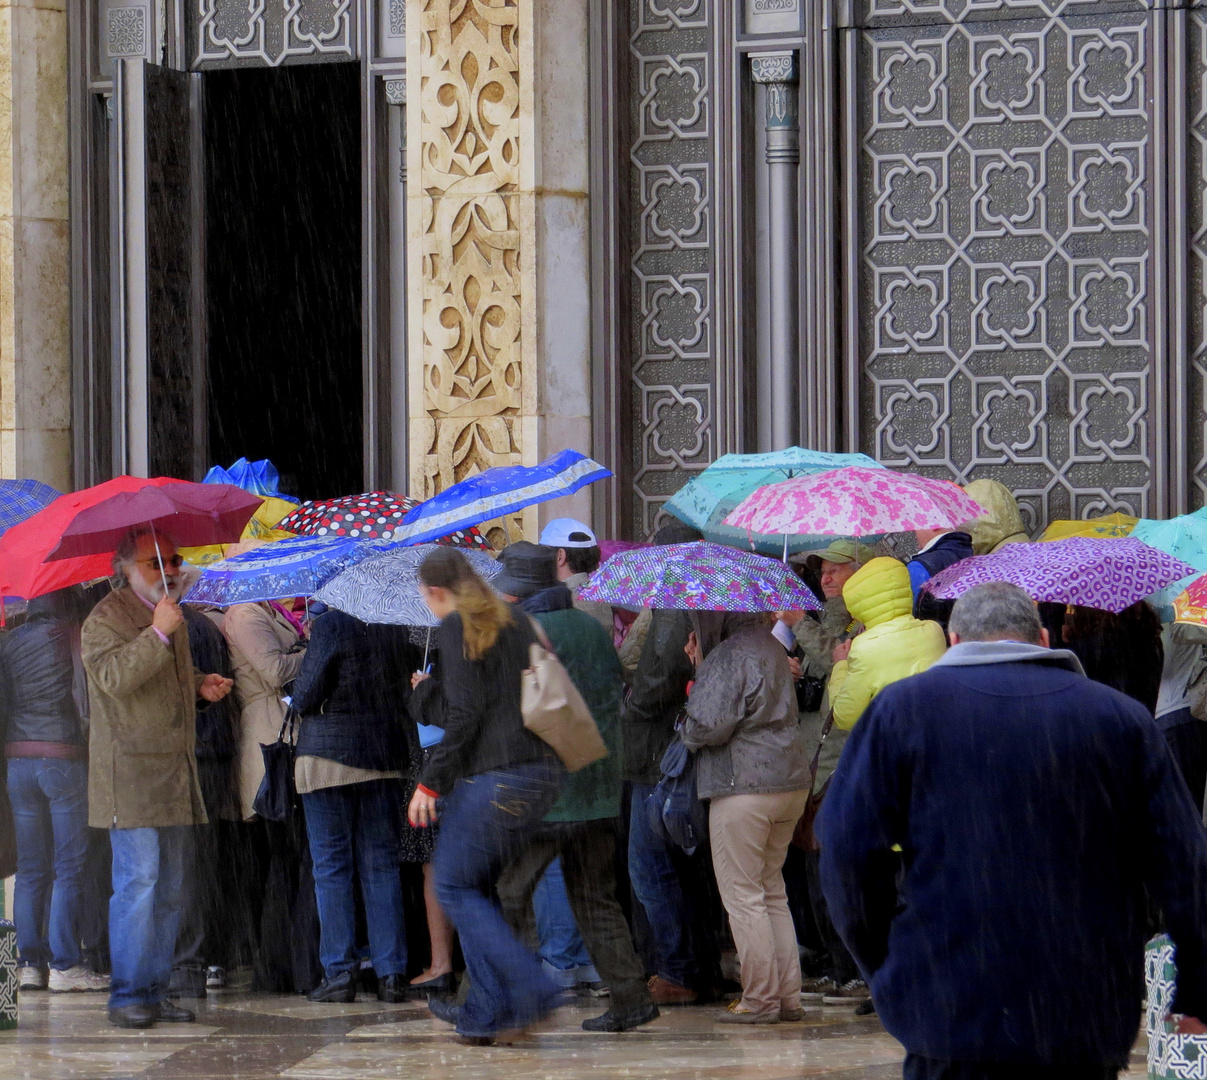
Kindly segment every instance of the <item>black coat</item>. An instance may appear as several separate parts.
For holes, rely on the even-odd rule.
[[[818,816],[822,886],[836,926],[869,980],[883,1025],[914,1054],[947,1060],[1059,1067],[1126,1064],[1141,1018],[1142,973],[1150,897],[1160,909],[1177,949],[1178,991],[1174,1012],[1207,1013],[1207,845],[1199,815],[1159,729],[1142,705],[1066,667],[1068,654],[1036,650],[1019,660],[1020,646],[1005,645],[1001,662],[955,666],[955,660],[980,657],[959,645],[927,672],[895,683],[879,693],[850,735]]]
[[[208,703],[199,698],[197,703],[195,752],[198,759],[232,760],[238,748],[237,727],[239,712],[236,695],[231,693],[217,703]],[[196,608],[186,605],[182,608],[188,629],[190,650],[195,670],[204,674],[215,673],[227,678],[234,678],[227,642],[221,631],[209,617]]]
[[[464,656],[461,616],[455,612],[443,620],[436,635],[441,667],[439,689],[443,691],[445,738],[434,747],[421,779],[423,786],[441,796],[449,794],[458,779],[550,757],[552,753],[545,742],[524,728],[521,710],[521,674],[529,666],[529,647],[536,637],[528,616],[513,608],[513,622],[502,630],[495,644],[480,660],[472,661]]]
[[[682,610],[654,609],[633,681],[631,692],[621,714],[624,780],[637,783],[656,784],[660,777],[660,762],[674,735],[674,724],[687,700],[687,685],[694,677],[694,669],[684,650],[692,629],[690,613]]]
[[[4,742],[32,741],[76,745],[87,743],[84,727],[73,693],[75,671],[72,640],[78,633],[78,624],[67,618],[34,613],[19,627],[0,636],[0,683],[5,686],[7,723],[4,735]]]
[[[411,644],[407,628],[364,623],[333,608],[316,619],[301,670],[291,689],[292,703],[302,718],[296,753],[320,757],[354,767],[377,770],[403,770],[408,767],[413,739],[405,727],[411,723],[407,710],[410,676],[417,664],[416,647]]]

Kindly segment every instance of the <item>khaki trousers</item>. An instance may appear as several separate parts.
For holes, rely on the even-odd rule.
[[[808,794],[807,789],[778,794],[740,794],[712,799],[710,807],[711,848],[717,884],[729,918],[741,967],[742,1007],[758,1013],[800,1008],[801,973],[795,927],[788,906],[782,869],[794,828],[804,809]]]

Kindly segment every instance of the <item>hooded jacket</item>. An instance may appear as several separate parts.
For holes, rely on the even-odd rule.
[[[855,573],[844,586],[843,596],[851,616],[868,628],[853,640],[848,660],[837,663],[831,675],[829,690],[836,726],[845,729],[852,728],[874,697],[885,687],[901,679],[923,672],[946,652],[946,637],[938,623],[918,620],[912,616],[913,600],[909,574],[905,565],[892,558],[876,558]]]
[[[739,794],[772,794],[806,789],[809,782],[808,760],[787,654],[766,626],[748,618],[727,616],[721,621],[711,620],[717,632],[712,637],[697,619],[697,632],[703,655],[687,706],[682,732],[684,746],[699,751],[697,781],[699,797],[707,799]]]
[[[977,555],[991,554],[1008,544],[1029,542],[1029,536],[1025,528],[1015,497],[1007,487],[998,481],[987,479],[978,479],[965,486],[964,491],[986,510],[986,514],[972,522],[969,529],[972,539],[973,553]]]

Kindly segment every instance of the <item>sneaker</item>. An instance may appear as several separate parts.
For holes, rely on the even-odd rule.
[[[580,998],[602,998],[610,996],[610,988],[603,981],[595,981],[591,982],[581,981],[575,985],[574,990],[575,995]]]
[[[807,978],[802,981],[801,994],[801,1002],[821,1003],[826,993],[832,993],[838,989],[834,980],[828,976]]]
[[[24,991],[43,990],[47,989],[47,978],[40,968],[32,966],[21,966],[18,973],[19,983],[19,990]]]
[[[206,988],[215,990],[224,989],[226,986],[226,973],[225,969],[219,966],[208,966],[206,976]]]
[[[101,992],[110,990],[110,978],[106,975],[100,975],[81,966],[76,966],[62,971],[51,969],[49,975],[49,990],[53,993],[78,992]]]
[[[870,999],[870,992],[865,982],[859,978],[851,980],[830,992],[823,994],[822,1003],[826,1005],[857,1005]]]
[[[648,981],[648,987],[653,1003],[660,1006],[690,1005],[695,1003],[698,995],[695,991],[670,981],[659,975],[655,975]]]
[[[742,1006],[740,1001],[735,1000],[724,1010],[714,1018],[716,1022],[721,1023],[754,1025],[759,1024],[776,1024],[780,1022],[781,1016],[780,1010],[757,1013]]]
[[[607,1032],[614,1033],[628,1031],[657,1019],[659,1015],[659,1008],[652,1003],[639,1006],[623,1012],[618,1012],[611,1009],[600,1016],[584,1020],[581,1026],[583,1030],[591,1032]]]

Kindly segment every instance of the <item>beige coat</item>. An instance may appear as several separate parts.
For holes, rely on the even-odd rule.
[[[305,653],[296,630],[286,619],[267,604],[237,604],[228,610],[222,627],[229,644],[235,684],[234,689],[241,711],[238,759],[239,792],[243,816],[248,820],[254,816],[252,805],[264,775],[261,745],[275,743],[286,715],[286,707],[281,699],[283,686],[298,676]]]
[[[153,613],[130,588],[113,591],[95,607],[82,627],[81,651],[88,684],[91,715],[89,786],[89,824],[97,828],[137,828],[202,824],[207,821],[197,775],[195,752],[195,709],[202,675],[193,670],[186,624],[179,626],[166,646],[152,626]]]

